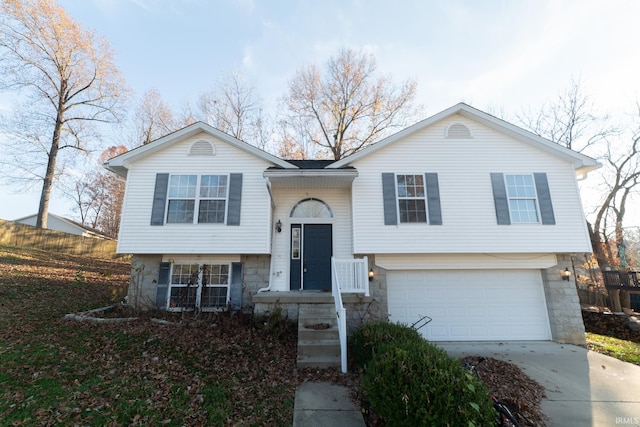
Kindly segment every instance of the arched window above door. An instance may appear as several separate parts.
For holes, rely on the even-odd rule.
[[[310,198],[299,201],[291,211],[290,218],[333,218],[333,214],[329,206],[321,200]]]

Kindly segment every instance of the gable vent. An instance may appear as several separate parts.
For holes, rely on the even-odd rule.
[[[469,128],[465,125],[461,123],[455,123],[448,127],[446,137],[453,139],[465,139],[472,138],[471,132]]]
[[[213,145],[207,141],[201,140],[195,142],[191,147],[189,152],[189,156],[211,156],[215,155],[215,151]]]

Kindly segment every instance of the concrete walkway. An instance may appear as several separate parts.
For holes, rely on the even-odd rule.
[[[463,357],[469,355],[485,356],[514,363],[527,375],[545,387],[547,397],[541,401],[541,410],[550,418],[547,422],[547,427],[624,426],[640,426],[640,366],[620,361],[605,355],[590,351],[583,347],[550,342],[492,343],[457,343],[436,343],[454,357]]]
[[[350,397],[348,389],[342,386],[321,382],[309,382],[301,385],[297,388],[295,395],[293,427],[325,427],[330,426],[353,427],[366,427],[361,411],[355,406]]]

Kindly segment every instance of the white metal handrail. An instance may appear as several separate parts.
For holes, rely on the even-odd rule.
[[[367,268],[368,268],[368,260],[366,256],[360,259],[338,259],[332,258],[332,270],[338,281],[340,289],[342,293],[362,293],[369,297],[369,284]]]
[[[332,257],[331,261],[332,265],[332,293],[334,300],[336,311],[339,335],[341,351],[341,368],[343,373],[347,373],[347,340],[346,311],[343,304],[342,297],[342,293],[363,293],[369,297],[369,286],[367,269],[368,263],[367,257],[360,259],[337,259]]]
[[[347,373],[347,348],[346,325],[346,311],[343,305],[340,288],[339,279],[337,274],[335,258],[332,257],[332,293],[334,300],[336,311],[340,344],[341,352],[341,369],[343,373]]]

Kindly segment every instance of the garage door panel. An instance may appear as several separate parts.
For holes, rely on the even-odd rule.
[[[550,340],[550,331],[540,272],[536,270],[461,270],[423,271],[413,270],[401,272],[391,271],[387,273],[389,313],[391,320],[412,325],[422,316],[428,316],[434,319],[419,332],[432,341],[459,340],[463,341],[476,340]]]

